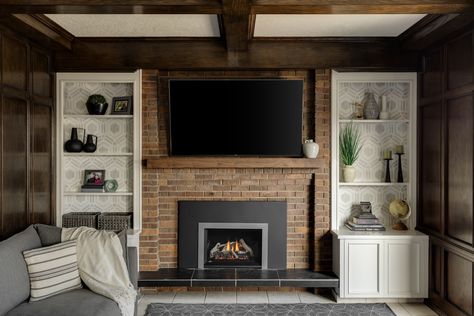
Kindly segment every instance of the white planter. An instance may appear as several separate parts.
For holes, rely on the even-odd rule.
[[[308,140],[307,139],[303,145],[303,152],[306,158],[316,158],[319,152],[319,145],[316,143],[311,139]]]
[[[343,174],[343,178],[344,182],[354,182],[354,181],[356,177],[356,171],[354,167],[352,166],[348,166],[344,165],[343,169],[342,167]]]

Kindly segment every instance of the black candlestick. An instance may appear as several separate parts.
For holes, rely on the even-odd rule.
[[[393,159],[389,158],[391,159],[384,159],[386,162],[386,170],[385,181],[386,183],[390,183],[391,182],[390,171],[390,161]]]
[[[398,174],[397,181],[398,183],[402,183],[404,182],[403,175],[402,167],[401,156],[405,153],[396,153],[397,156],[398,154]]]

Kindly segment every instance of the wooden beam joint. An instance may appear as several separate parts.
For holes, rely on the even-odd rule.
[[[227,50],[230,52],[239,51],[246,51],[248,48],[249,35],[251,27],[251,23],[253,20],[250,15],[250,10],[251,8],[249,0],[222,0],[223,5],[222,26],[226,43]]]

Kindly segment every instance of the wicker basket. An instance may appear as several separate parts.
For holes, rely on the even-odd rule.
[[[107,230],[118,231],[132,228],[132,213],[122,213],[110,212],[108,213],[103,213],[98,216],[98,229]]]
[[[73,212],[62,215],[62,227],[68,228],[73,227],[77,227],[84,226],[88,227],[97,228],[99,212]]]

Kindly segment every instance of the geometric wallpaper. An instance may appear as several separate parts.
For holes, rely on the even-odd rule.
[[[94,156],[94,154],[120,154],[133,152],[133,118],[125,118],[120,116],[103,118],[89,117],[75,117],[66,115],[87,115],[86,100],[92,94],[100,94],[104,96],[109,105],[105,115],[110,115],[113,97],[133,96],[133,83],[67,82],[64,86],[64,99],[63,136],[64,142],[70,139],[72,127],[85,128],[87,134],[97,135],[97,151],[88,156],[63,155],[63,193],[80,192],[84,179],[84,169],[105,169],[105,180],[113,179],[117,180],[118,184],[117,192],[133,192],[133,156]],[[75,212],[133,212],[133,196],[87,195],[63,195],[64,213]]]
[[[110,114],[112,103],[112,97],[133,96],[133,83],[111,83],[89,82],[67,82],[64,87],[64,102],[65,100],[64,111],[64,115],[73,114],[88,114],[86,106],[86,102],[89,96],[93,94],[99,94],[104,96],[109,105],[106,114]]]
[[[409,182],[408,157],[409,153],[408,140],[408,122],[400,121],[373,123],[364,123],[356,120],[354,126],[359,129],[361,136],[362,149],[359,158],[354,165],[356,172],[356,182],[385,182],[385,162],[382,158],[384,150],[391,150],[393,159],[390,165],[391,181],[396,183],[398,170],[398,156],[394,154],[396,145],[403,145],[405,153],[402,157],[402,164],[404,181]],[[363,103],[365,92],[373,92],[377,102],[381,106],[381,95],[386,94],[388,108],[391,120],[409,120],[409,91],[410,85],[406,83],[362,83],[344,82],[339,84],[338,90],[339,110],[339,119],[351,119],[354,112],[354,102]],[[407,185],[381,186],[348,186],[340,185],[338,189],[338,222],[340,228],[345,222],[358,212],[356,206],[362,201],[371,202],[373,213],[386,225],[392,224],[393,220],[388,211],[388,204],[395,198],[407,199]],[[348,123],[339,122],[339,126],[342,130]],[[342,163],[340,169],[340,182],[342,182]]]

